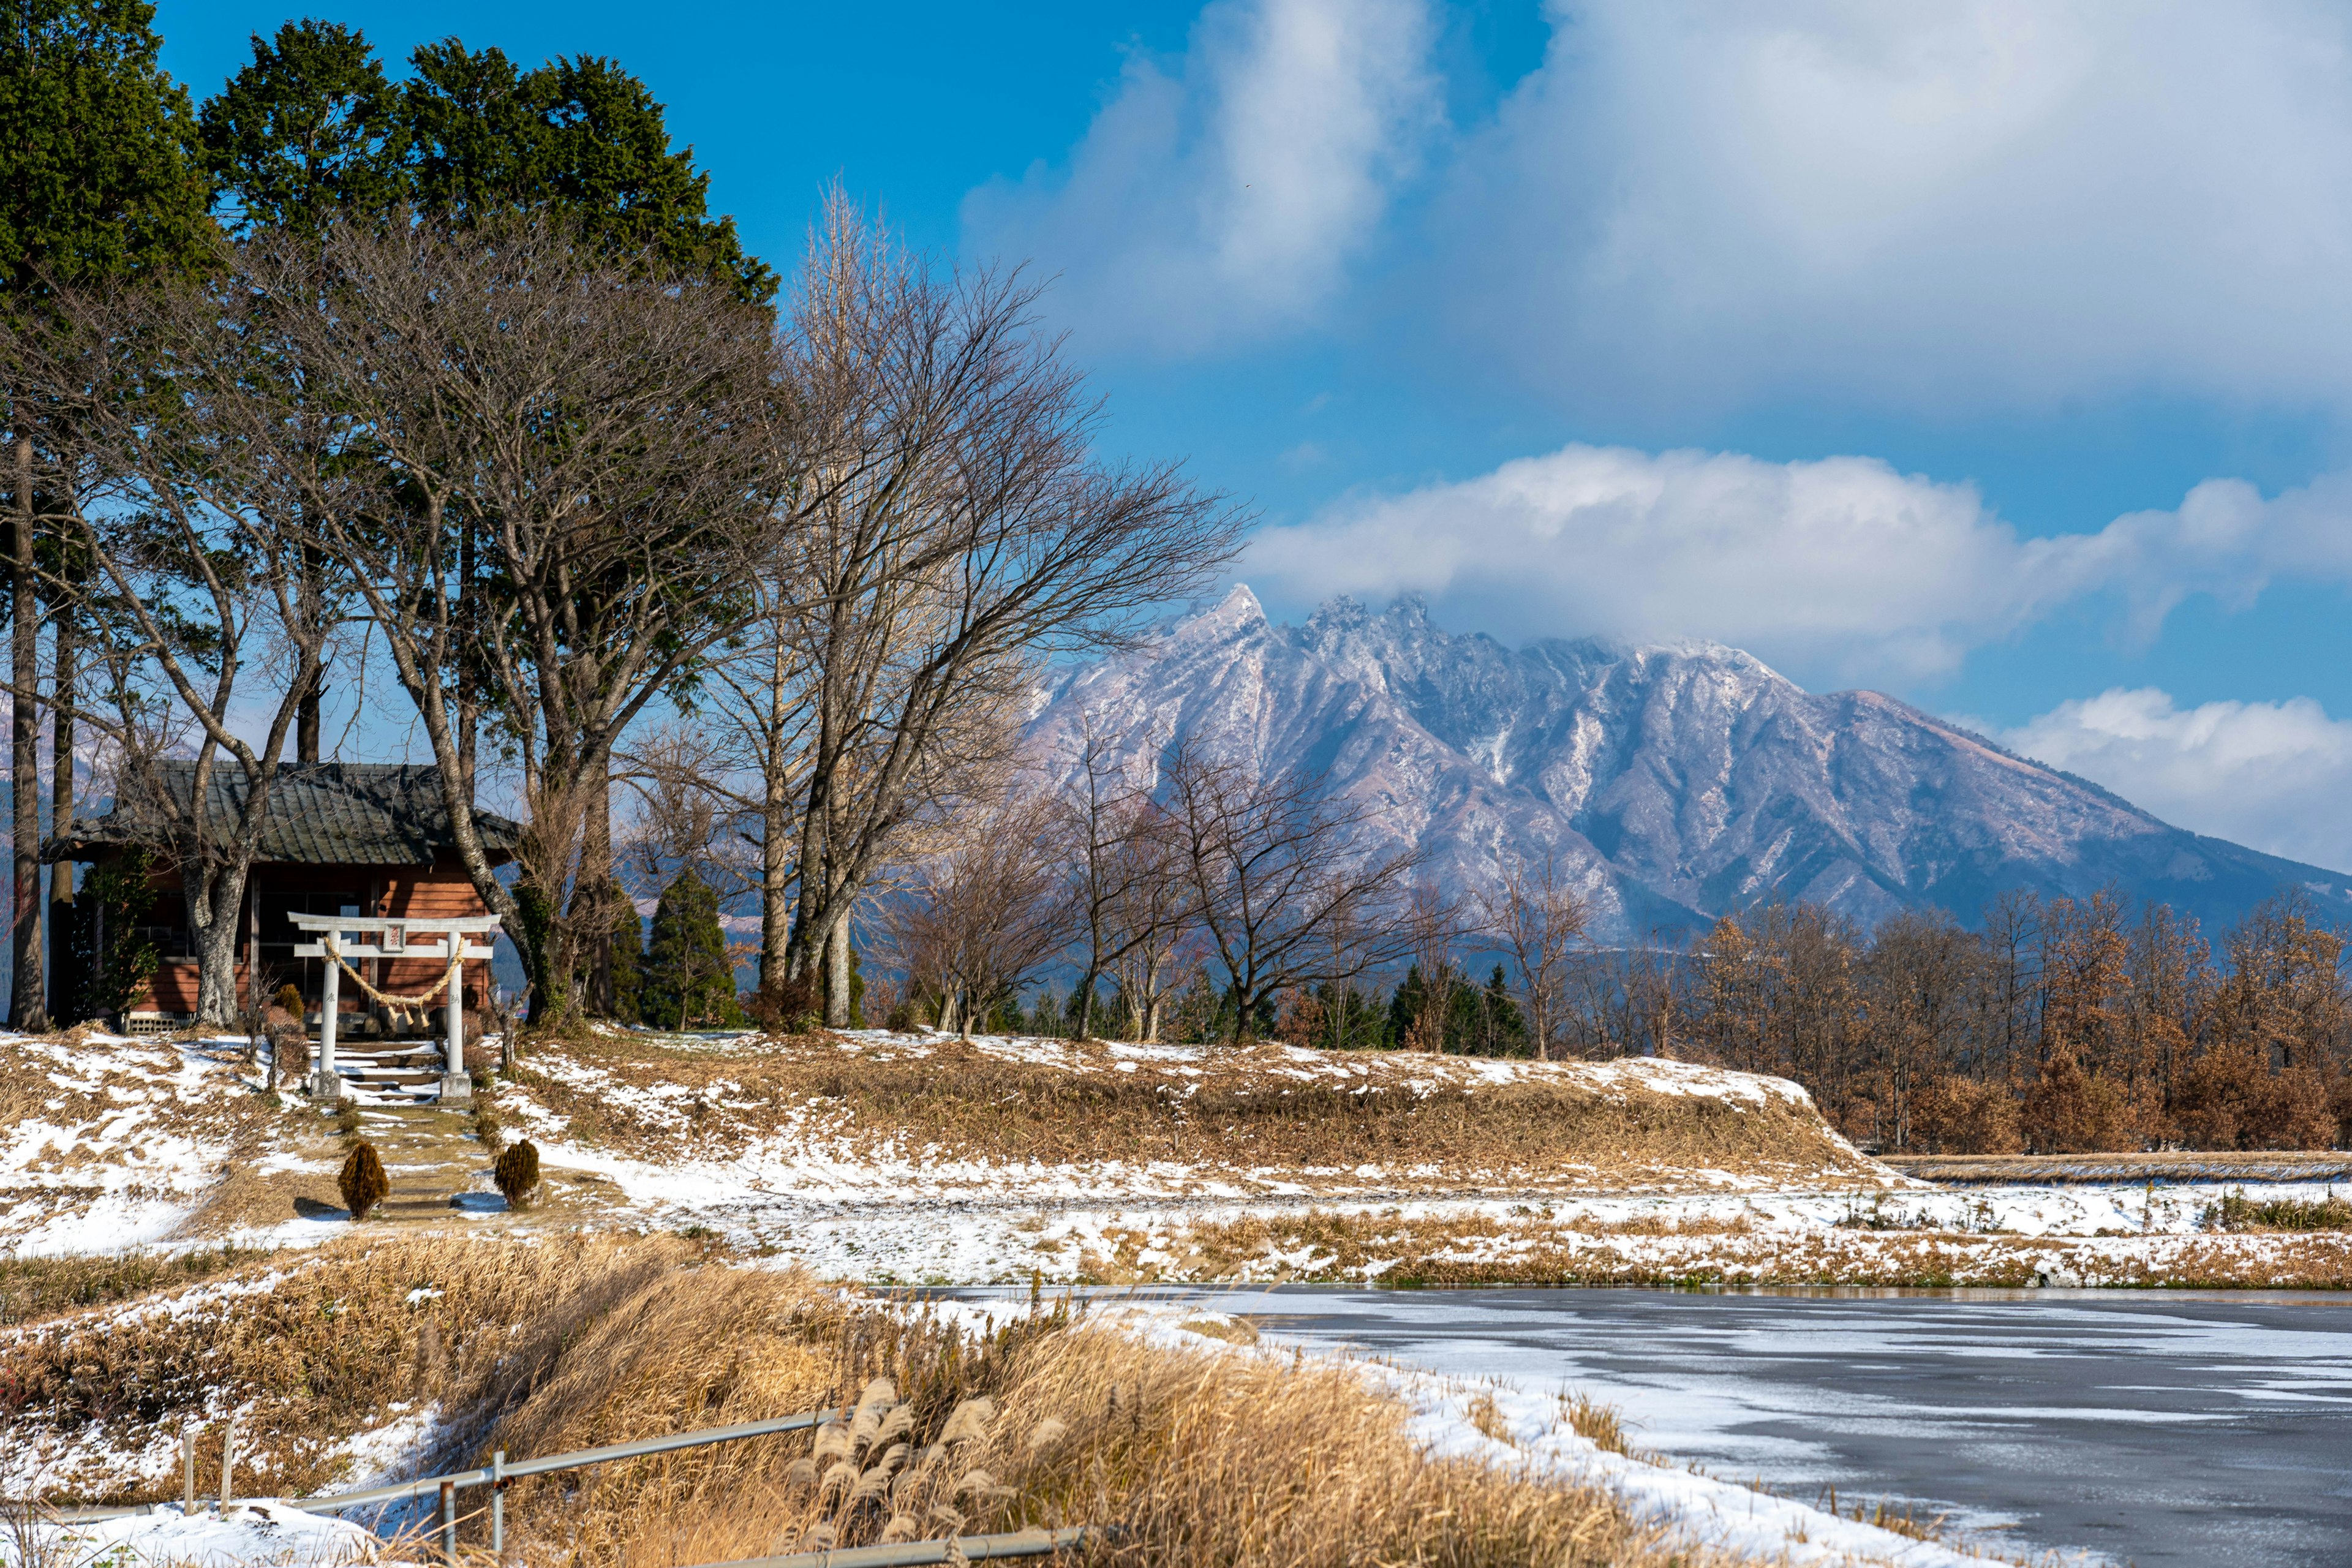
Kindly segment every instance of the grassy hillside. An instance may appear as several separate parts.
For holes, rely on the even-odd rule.
[[[650,1036],[593,1035],[533,1055],[519,1076],[524,1098],[562,1125],[565,1138],[635,1160],[863,1159],[920,1165],[1150,1168],[1177,1191],[1202,1180],[1275,1181],[1304,1192],[1533,1190],[1795,1181],[1877,1184],[1891,1178],[1830,1131],[1802,1091],[1786,1081],[1672,1062],[1546,1063],[1377,1052],[1322,1053],[1283,1047],[1159,1047],[989,1037],[971,1040],[877,1034],[747,1040],[712,1047]]]

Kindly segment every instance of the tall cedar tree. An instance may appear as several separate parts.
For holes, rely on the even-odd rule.
[[[283,25],[272,40],[252,37],[253,59],[202,108],[199,125],[215,205],[231,232],[242,236],[269,226],[311,236],[340,215],[384,215],[411,197],[411,181],[404,161],[409,137],[401,112],[404,101],[359,29],[309,18]]]
[[[653,919],[650,943],[644,963],[637,1002],[646,1023],[668,1029],[731,1025],[740,1021],[731,960],[719,922],[716,892],[690,869],[681,873],[663,893]]]
[[[617,878],[612,880],[609,896],[612,917],[611,941],[612,1017],[622,1023],[642,1023],[640,988],[646,953],[644,923],[637,908]]]
[[[0,275],[9,312],[37,312],[50,282],[84,286],[181,267],[200,255],[210,233],[204,181],[192,153],[194,127],[185,92],[158,68],[152,6],[137,0],[13,0],[0,31]],[[48,1025],[38,894],[37,655],[37,539],[43,464],[31,428],[37,421],[13,404],[5,415],[13,494],[8,531],[13,848],[11,1023],[35,1030]],[[60,779],[60,815],[70,812],[71,772]]]
[[[771,268],[743,251],[732,217],[708,216],[709,175],[695,169],[691,147],[671,151],[664,110],[644,83],[606,57],[562,57],[525,72],[494,47],[473,52],[454,37],[417,47],[411,59],[414,75],[402,90],[410,199],[424,211],[461,222],[500,211],[551,209],[580,224],[588,238],[616,252],[648,252],[668,270],[729,280],[740,300],[760,304],[773,299],[779,279]]]

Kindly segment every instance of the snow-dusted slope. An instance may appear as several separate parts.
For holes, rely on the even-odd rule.
[[[2161,898],[2221,928],[2283,884],[2304,884],[2336,914],[2352,914],[2352,879],[2176,829],[2094,784],[2015,756],[1986,740],[1874,691],[1809,694],[1748,654],[1706,642],[1634,647],[1597,639],[1540,642],[1514,652],[1486,637],[1444,632],[1410,598],[1380,614],[1342,597],[1297,627],[1271,624],[1246,586],[1169,625],[1147,649],[1083,668],[1056,684],[1031,726],[1049,758],[1066,758],[1083,724],[1118,740],[1140,782],[1177,733],[1198,733],[1224,753],[1265,766],[1328,770],[1334,787],[1374,804],[1386,834],[1428,844],[1446,878],[1485,876],[1503,854],[1556,855],[1596,906],[1596,936],[1626,941],[1779,895],[1826,902],[1868,922],[1907,905],[1939,905],[1973,922],[1985,900],[2006,888],[2081,896],[2113,884],[2131,898]]]

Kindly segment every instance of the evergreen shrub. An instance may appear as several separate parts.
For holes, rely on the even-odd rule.
[[[500,1153],[494,1163],[493,1176],[499,1192],[512,1209],[525,1207],[541,1182],[539,1154],[534,1144],[525,1139],[515,1143]]]
[[[368,1212],[379,1205],[390,1193],[389,1181],[378,1153],[373,1144],[363,1140],[355,1144],[339,1173],[339,1187],[345,1205],[354,1222],[364,1219]]]

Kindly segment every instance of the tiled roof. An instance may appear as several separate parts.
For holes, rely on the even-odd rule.
[[[430,866],[439,850],[454,845],[437,766],[332,763],[281,765],[271,790],[257,858],[262,863]],[[44,845],[44,860],[89,858],[90,850],[140,845],[161,846],[164,837],[157,805],[120,803],[104,816],[77,825],[68,837]],[[230,760],[214,765],[207,794],[207,825],[215,836],[226,837],[242,809],[248,787],[242,767]],[[520,826],[509,819],[477,810],[473,819],[493,863],[510,858]],[[174,801],[186,803],[194,784],[194,763],[173,761],[159,765],[160,784]]]

